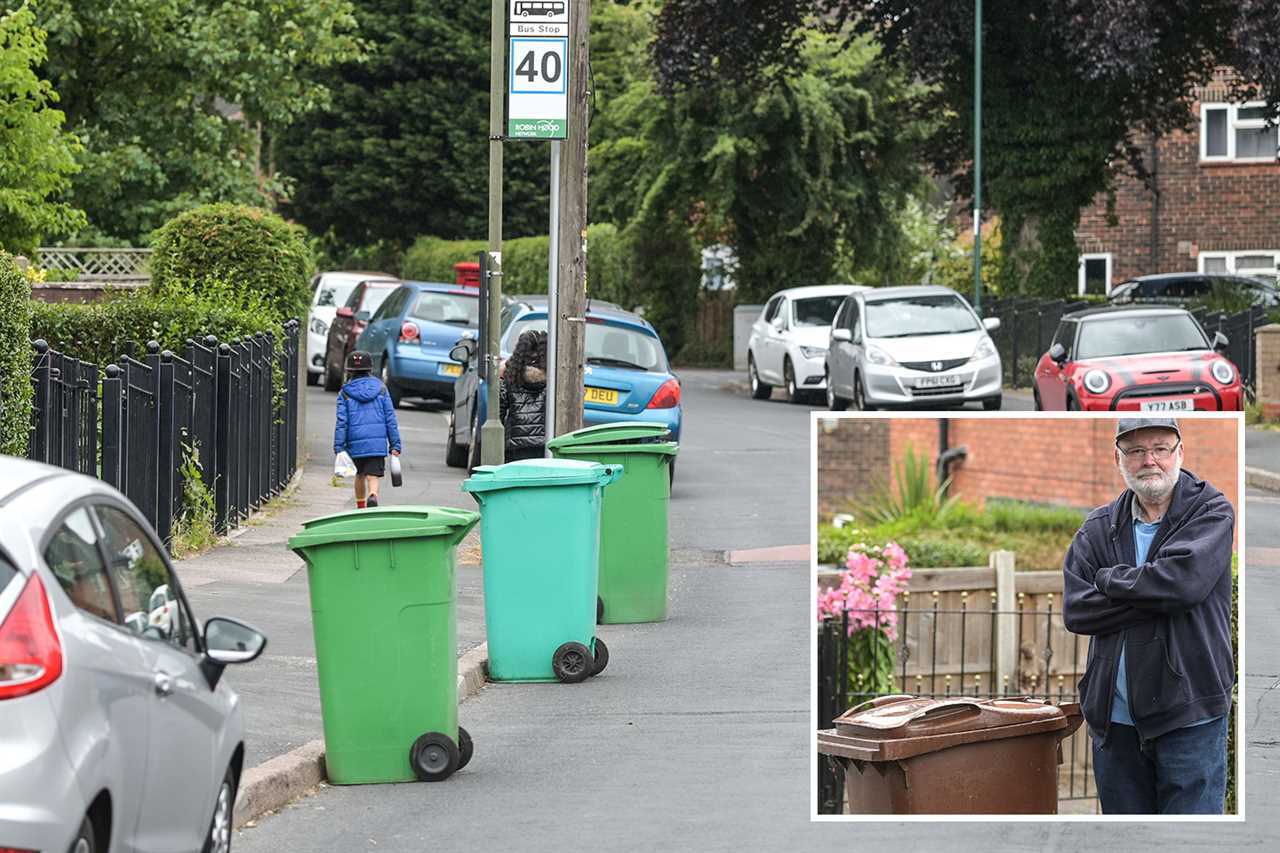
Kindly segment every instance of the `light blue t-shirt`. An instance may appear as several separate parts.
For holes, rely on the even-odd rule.
[[[1112,705],[1111,721],[1130,726],[1135,725],[1128,708],[1127,697],[1127,687],[1124,645],[1122,641],[1116,677],[1115,694]],[[1137,514],[1138,508],[1136,499],[1133,506],[1133,524],[1136,560],[1136,566],[1145,564],[1150,546],[1160,525],[1159,521],[1151,523],[1140,521]],[[1187,727],[1202,725],[1215,721],[1218,716],[1190,723]]]

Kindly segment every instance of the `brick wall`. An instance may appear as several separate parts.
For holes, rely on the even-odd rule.
[[[1280,250],[1280,163],[1199,163],[1199,99],[1193,104],[1194,122],[1190,129],[1160,137],[1154,187],[1161,194],[1154,255],[1152,236],[1152,193],[1136,178],[1126,175],[1117,182],[1115,212],[1119,224],[1107,225],[1105,194],[1099,194],[1091,207],[1083,211],[1076,232],[1080,253],[1113,253],[1113,284],[1135,276],[1161,272],[1198,271],[1197,256],[1201,251]],[[1226,87],[1221,77],[1200,92],[1202,101],[1225,102]],[[1152,165],[1150,138],[1140,140],[1148,170]]]
[[[888,476],[891,455],[889,439],[891,421],[883,418],[819,418],[817,432],[817,496],[819,518],[826,520],[834,513],[846,511],[848,502],[855,497],[864,495],[878,482],[883,482]]]

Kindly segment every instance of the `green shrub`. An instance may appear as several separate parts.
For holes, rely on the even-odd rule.
[[[31,290],[29,282],[10,255],[0,250],[0,453],[25,457],[27,450],[33,393],[30,378],[32,351],[29,344],[31,323]]]
[[[1085,510],[1069,507],[1048,506],[1012,501],[1002,501],[988,500],[982,513],[976,515],[982,522],[999,532],[1033,531],[1062,533],[1072,535],[1079,529],[1087,515]]]
[[[455,280],[453,264],[462,261],[477,261],[479,254],[487,249],[487,242],[482,240],[451,241],[435,237],[419,237],[406,252],[403,259],[402,274],[405,279],[412,280],[451,282]]]
[[[946,495],[949,479],[935,486],[933,470],[927,454],[917,453],[909,444],[902,458],[894,462],[894,488],[882,482],[865,498],[855,502],[854,514],[860,523],[879,525],[912,516],[922,523],[943,522],[957,499]]]
[[[534,236],[503,241],[503,293],[516,294],[547,294],[549,285],[549,238],[545,236]]]
[[[258,295],[279,320],[304,316],[308,297],[308,283],[315,270],[314,258],[304,230],[267,211],[242,205],[222,203],[201,206],[180,214],[157,230],[151,239],[154,251],[151,261],[152,286],[158,291],[172,292],[180,287],[198,293],[213,283],[232,283],[239,291]]]

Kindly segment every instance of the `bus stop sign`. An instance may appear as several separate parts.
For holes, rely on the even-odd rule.
[[[507,84],[507,137],[511,139],[563,139],[567,136],[569,33],[569,0],[509,0],[509,22]]]

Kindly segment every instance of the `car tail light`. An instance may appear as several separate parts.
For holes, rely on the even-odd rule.
[[[420,332],[418,327],[413,322],[404,322],[402,325],[399,340],[400,343],[410,343],[419,340]]]
[[[63,664],[62,650],[42,581],[38,575],[32,574],[9,613],[0,625],[0,700],[14,698],[35,692],[54,682],[62,674]]]
[[[673,378],[668,380],[661,385],[655,393],[646,408],[654,409],[672,408],[680,404],[680,387],[677,380]]]
[[[32,850],[24,848],[0,847],[0,853],[40,853],[40,851]]]

